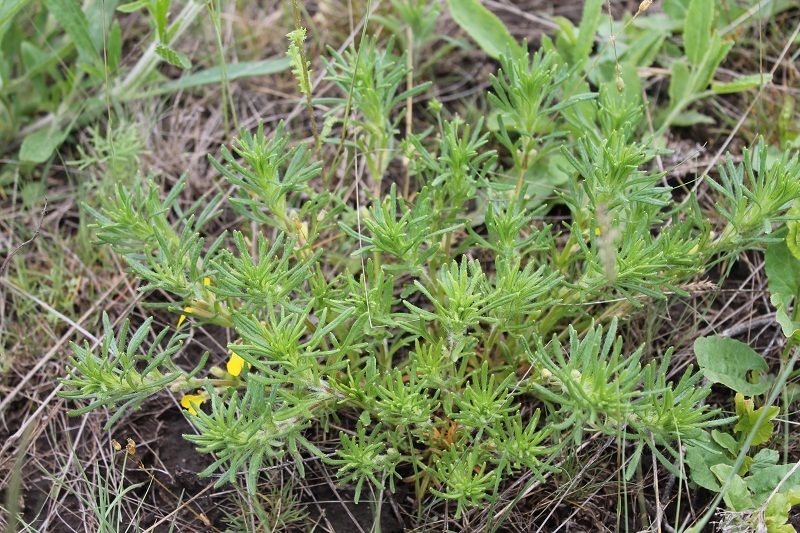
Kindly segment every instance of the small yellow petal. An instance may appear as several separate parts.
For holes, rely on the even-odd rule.
[[[231,356],[226,365],[227,370],[230,374],[234,376],[238,376],[241,372],[245,364],[245,360],[235,352],[231,351]],[[251,367],[250,363],[247,363],[249,369],[250,365]]]
[[[601,235],[601,231],[600,227],[595,227],[595,234],[596,236],[600,236]]]
[[[211,279],[207,277],[205,277],[203,281],[204,283],[204,285],[210,285],[211,283]]]
[[[179,328],[186,319],[186,315],[182,314],[177,323],[177,328]],[[185,307],[183,312],[192,313],[196,311],[191,307]]]
[[[181,400],[181,405],[186,409],[193,415],[197,415],[197,408],[204,402],[208,399],[207,394],[193,395],[195,394],[186,394]]]

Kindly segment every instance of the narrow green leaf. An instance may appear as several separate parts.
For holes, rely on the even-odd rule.
[[[787,235],[785,242],[788,250],[794,258],[800,261],[800,201],[796,200],[795,201],[787,214],[788,217],[799,217],[786,221]],[[796,290],[794,294],[798,294]]]
[[[130,2],[122,5],[117,8],[117,10],[123,13],[131,13],[141,9],[147,7],[149,3],[148,0],[137,0],[139,1]]]
[[[222,82],[222,75],[219,66],[206,69],[180,78],[161,85],[151,91],[137,97],[151,96],[173,92],[202,86],[218,84]],[[287,57],[250,62],[245,62],[233,64],[226,67],[227,80],[231,81],[242,78],[268,75],[287,70],[290,66],[290,61]]]
[[[89,26],[87,19],[78,2],[74,0],[43,0],[43,3],[50,13],[64,29],[70,37],[81,54],[89,61],[101,61],[98,52],[91,40]]]
[[[772,80],[772,76],[768,73],[744,76],[733,81],[724,83],[712,83],[711,90],[716,94],[727,94],[739,92],[762,86],[767,84]]]
[[[55,151],[63,142],[67,135],[66,131],[58,129],[46,129],[37,131],[27,136],[23,141],[20,150],[20,160],[30,163],[42,163],[48,160]]]
[[[663,44],[667,37],[667,32],[656,30],[654,31],[643,32],[640,36],[636,37],[624,55],[624,60],[638,67],[650,67],[654,62],[658,53],[660,52]]]
[[[676,61],[672,63],[671,73],[671,77],[669,89],[669,104],[670,108],[674,108],[678,106],[683,99],[687,96],[687,92],[689,75],[689,71],[688,67],[684,62]]]
[[[684,46],[687,57],[692,66],[697,67],[708,50],[715,7],[715,0],[691,0],[686,16],[684,30]]]
[[[478,45],[489,56],[496,59],[502,54],[510,52],[512,57],[519,58],[523,56],[525,52],[511,35],[508,29],[499,18],[487,9],[477,0],[447,0],[447,4],[453,19]]]
[[[183,69],[187,69],[191,68],[191,62],[186,55],[162,44],[158,44],[155,50],[156,54],[169,64]]]
[[[703,56],[700,64],[693,70],[691,78],[690,89],[691,93],[699,93],[705,90],[711,82],[720,64],[734,44],[732,40],[723,40],[715,29],[712,36],[708,44],[708,48]]]
[[[765,382],[750,383],[747,378],[747,374],[751,371],[765,371],[769,369],[765,360],[749,346],[735,339],[714,336],[696,339],[694,348],[698,363],[704,374],[709,381],[722,384],[737,392],[750,396],[762,394],[767,390],[768,386]]]
[[[90,38],[93,44],[93,48],[99,52],[102,51],[104,44],[104,35],[107,35],[107,30],[110,28],[119,0],[88,0],[83,3],[90,33]]]
[[[603,0],[587,0],[585,4],[581,21],[579,27],[579,31],[577,40],[574,50],[574,60],[581,62],[587,60],[594,46],[594,37],[601,19],[603,3]]]
[[[29,0],[3,0],[0,4],[0,41],[1,41],[12,19],[24,6]]]
[[[110,29],[107,46],[107,53],[108,67],[109,71],[113,71],[118,67],[121,60],[122,48],[122,35],[121,28],[118,21],[115,20]]]
[[[168,24],[167,20],[169,7],[171,0],[156,0],[154,3],[154,10],[151,11],[151,16],[155,22],[158,38],[161,43],[165,43],[169,42],[169,38],[167,34],[168,30]]]

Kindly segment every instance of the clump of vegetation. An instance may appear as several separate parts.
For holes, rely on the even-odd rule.
[[[716,174],[697,177],[714,197],[713,208],[692,188],[671,181],[661,164],[670,128],[709,122],[695,107],[710,96],[763,88],[772,78],[766,73],[722,83],[715,78],[733,43],[719,33],[738,14],[716,12],[714,1],[665,2],[670,18],[639,26],[651,3],[619,23],[611,21],[608,45],[595,50],[595,35],[602,30],[603,1],[587,0],[579,27],[567,21],[533,53],[476,1],[448,0],[454,19],[497,64],[480,121],[450,115],[432,98],[422,127],[410,117],[435,85],[415,73],[422,44],[437,39],[423,2],[396,0],[394,17],[405,17],[406,34],[389,14],[376,19],[397,36],[383,41],[366,33],[341,54],[329,47],[323,66],[339,95],[316,98],[304,46],[306,31],[298,26],[289,36],[288,60],[309,110],[326,108],[325,122],[311,146],[294,138],[285,125],[244,129],[209,162],[230,192],[181,207],[186,175],[166,193],[152,177],[119,183],[99,208],[87,205],[99,242],[114,251],[141,282],[140,291],[169,293],[169,301],[147,302],[151,308],[172,311],[176,323],[153,332],[154,315],[135,328],[128,319],[117,329],[104,314],[102,345],[76,344],[61,396],[80,403],[73,415],[108,407],[107,429],[158,393],[177,393],[195,432],[184,437],[209,459],[201,476],[215,476],[215,486],[243,482],[248,498],[258,495],[265,468],[289,459],[303,476],[305,459],[314,457],[336,470],[340,483],[354,486],[354,501],[379,501],[378,492],[412,485],[419,507],[447,500],[454,520],[487,508],[497,529],[506,513],[500,487],[524,473],[530,487],[564,471],[566,460],[588,439],[600,434],[617,442],[621,484],[639,476],[647,456],[677,479],[714,492],[725,505],[724,527],[789,532],[789,510],[800,501],[800,474],[771,447],[777,403],[797,359],[800,323],[791,304],[800,292],[798,231],[800,156],[759,139],[719,165]],[[632,328],[652,304],[690,295],[707,272],[724,277],[741,253],[768,247],[768,281],[787,346],[777,371],[747,345],[719,336],[703,337],[694,345],[698,363],[676,367],[674,349],[647,342],[631,348]],[[208,325],[229,330],[228,354],[205,353],[193,369],[175,362],[193,329]],[[658,64],[671,75],[665,107],[645,113],[639,72]],[[163,44],[172,39],[158,2],[137,2],[124,9],[147,8],[155,22],[155,54],[180,67],[189,60]],[[737,393],[733,417],[709,397],[715,383]],[[343,421],[331,448],[309,438],[309,427],[330,428]],[[236,215],[230,233],[216,231],[215,220],[226,212]],[[555,208],[569,215],[558,225],[543,218]],[[394,161],[403,169],[397,184],[390,169]],[[666,37],[682,32],[682,47]],[[692,527],[700,531],[713,509]],[[332,187],[334,176],[348,186]]]

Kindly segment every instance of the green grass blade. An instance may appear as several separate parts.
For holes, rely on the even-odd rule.
[[[202,86],[218,84],[222,82],[222,75],[220,67],[212,67],[163,84],[142,94],[136,95],[137,98],[149,97]],[[249,62],[243,62],[226,66],[226,72],[228,81],[249,77],[269,75],[286,70],[291,66],[288,58],[281,58]]]

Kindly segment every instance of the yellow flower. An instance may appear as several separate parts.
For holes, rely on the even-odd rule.
[[[197,415],[197,408],[210,398],[206,391],[200,391],[200,394],[185,394],[181,400],[181,405],[186,409],[193,415]]]
[[[184,308],[184,313],[193,313],[197,314],[198,313],[206,315],[207,313],[201,312],[203,311],[198,312],[198,310],[190,306]],[[176,327],[179,328],[183,323],[186,319],[186,315],[182,314],[177,323]],[[203,282],[204,286],[211,286],[211,279],[207,277],[204,277]]]
[[[182,314],[177,323],[177,328],[180,328],[182,324],[186,319],[186,315]],[[185,307],[183,312],[190,313],[194,313],[195,311],[196,310],[191,307]]]
[[[227,370],[230,374],[234,376],[238,376],[241,372],[244,366],[245,360],[235,352],[231,350],[230,354],[230,358],[227,363]],[[248,368],[252,367],[249,362],[247,364]]]

